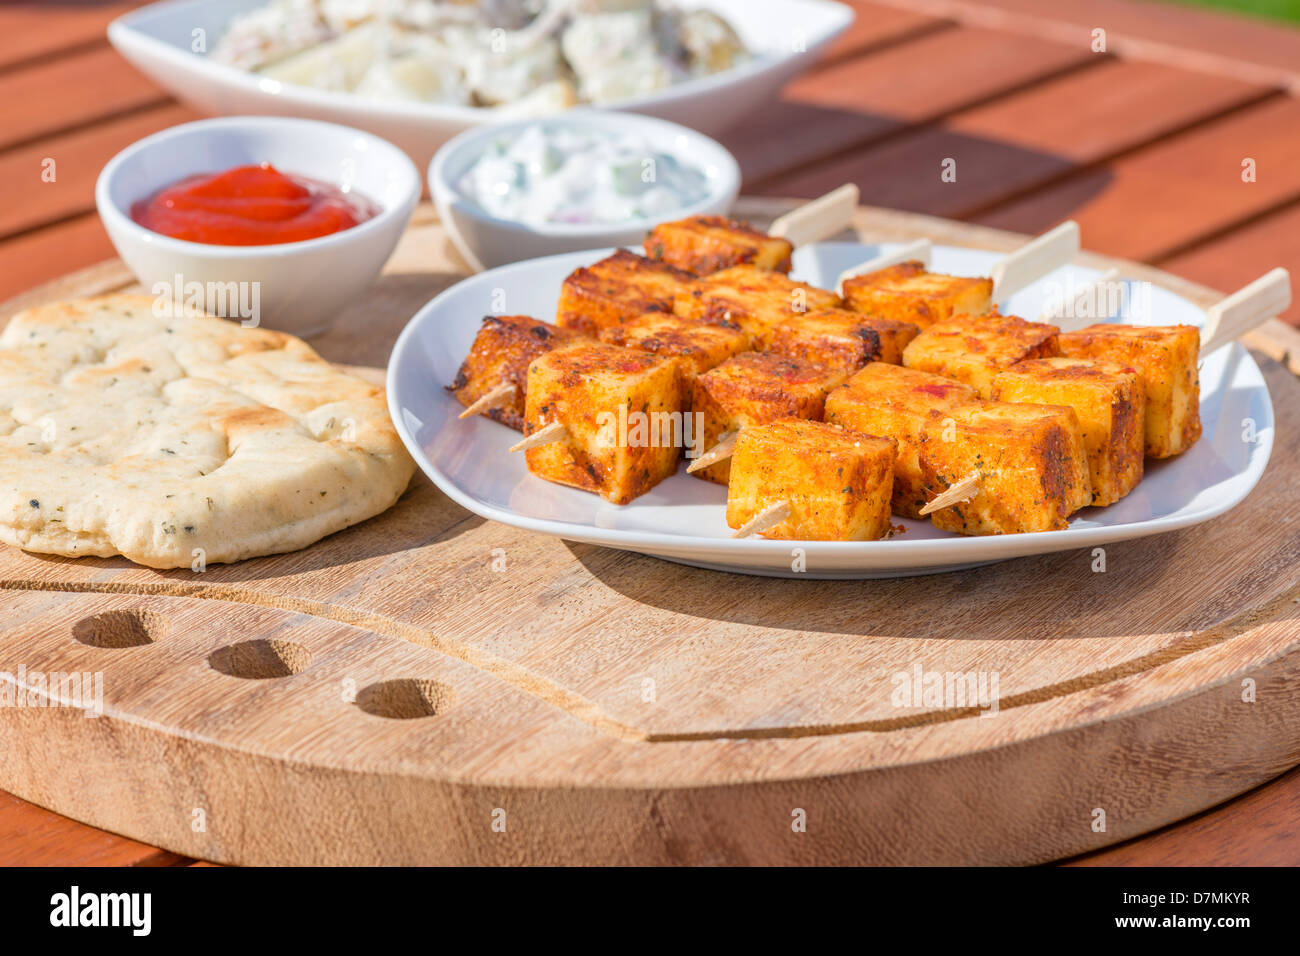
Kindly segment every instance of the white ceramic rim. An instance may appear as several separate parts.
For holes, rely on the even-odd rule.
[[[272,94],[288,102],[328,108],[341,102],[380,115],[403,119],[442,119],[478,124],[491,119],[492,108],[376,100],[348,92],[327,91],[271,80],[177,47],[135,29],[133,22],[155,16],[161,3],[154,3],[123,15],[108,24],[108,37],[115,43],[123,39],[122,33],[131,33],[130,42],[148,44],[157,56],[177,69],[188,71],[197,67],[219,77],[225,82],[246,90]],[[691,79],[652,93],[602,105],[623,110],[635,110],[672,103],[715,89],[726,87],[767,71],[797,56],[816,56],[852,23],[856,11],[837,0],[799,0],[800,3],[822,7],[827,13],[838,9],[840,22],[830,26],[826,33],[809,42],[805,51],[762,55],[740,65],[721,72]],[[206,0],[166,0],[168,6],[198,5]]]
[[[459,133],[438,149],[427,170],[431,196],[470,218],[505,231],[536,236],[590,240],[595,247],[609,236],[639,229],[648,230],[665,218],[680,219],[700,214],[725,197],[738,195],[741,179],[740,167],[733,154],[720,143],[708,136],[678,123],[641,114],[601,109],[577,108],[555,115],[477,126]],[[573,224],[569,223],[535,224],[493,216],[463,192],[447,171],[456,169],[469,153],[480,156],[488,142],[514,131],[521,131],[538,124],[625,131],[644,131],[652,143],[659,137],[684,137],[708,157],[706,163],[718,166],[719,176],[710,178],[710,193],[697,202],[672,210],[663,216],[634,218],[611,223]],[[685,163],[687,159],[672,149],[664,149]]]
[[[417,311],[400,334],[391,351],[385,376],[389,414],[404,444],[422,470],[445,493],[468,511],[497,522],[566,539],[636,552],[733,573],[772,575],[776,572],[745,566],[746,559],[788,555],[792,544],[804,550],[810,563],[818,558],[860,552],[865,546],[878,548],[886,542],[800,541],[771,540],[758,537],[739,539],[715,537],[702,538],[642,530],[610,529],[555,519],[534,518],[488,504],[470,495],[431,461],[407,425],[400,406],[395,371],[405,363],[418,329],[463,282],[497,281],[511,271],[533,269],[543,259],[533,259],[501,266],[469,277],[443,291]],[[1071,550],[1169,532],[1200,524],[1226,513],[1251,494],[1266,469],[1275,439],[1276,421],[1268,395],[1268,421],[1260,424],[1262,453],[1259,466],[1239,498],[1223,500],[1191,513],[1122,524],[1069,529],[1067,541],[1054,532],[967,537],[955,536],[916,540],[889,540],[892,574],[926,574],[1036,554]],[[871,577],[880,566],[866,559],[856,573],[806,574],[810,577]],[[1239,359],[1250,363],[1264,381],[1250,354],[1238,343],[1230,344]],[[736,560],[727,567],[703,555],[692,557],[698,549],[722,553],[721,560]],[[596,259],[615,250],[601,249],[583,253]],[[545,258],[573,257],[573,252]]]
[[[175,253],[217,259],[243,259],[251,255],[281,256],[312,251],[353,242],[360,242],[392,225],[394,217],[408,218],[419,199],[422,187],[418,170],[405,152],[387,140],[368,132],[341,124],[302,118],[275,116],[231,116],[200,120],[174,126],[142,138],[120,151],[103,167],[96,182],[95,197],[99,214],[114,226],[159,249]],[[386,204],[376,197],[365,197],[381,207],[377,215],[353,227],[323,236],[287,243],[240,246],[209,244],[173,238],[146,228],[138,223],[113,200],[111,187],[114,178],[126,163],[141,153],[198,134],[214,132],[237,138],[245,130],[264,128],[283,129],[294,126],[306,134],[325,131],[359,137],[367,141],[378,157],[405,180],[402,202]],[[162,189],[173,184],[160,182],[155,189]]]

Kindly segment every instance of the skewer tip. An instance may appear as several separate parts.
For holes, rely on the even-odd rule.
[[[949,487],[920,509],[920,515],[924,516],[939,510],[971,499],[979,490],[979,484],[982,477],[980,471],[974,471]]]
[[[764,531],[789,518],[792,512],[792,505],[787,499],[768,506],[762,510],[732,534],[732,538],[745,538],[757,533]]]
[[[552,422],[520,440],[509,448],[509,452],[525,451],[529,449],[561,441],[567,436],[567,427],[561,422]]]
[[[731,431],[723,434],[715,445],[690,463],[686,470],[688,474],[693,474],[719,461],[730,457],[734,452],[738,431]]]

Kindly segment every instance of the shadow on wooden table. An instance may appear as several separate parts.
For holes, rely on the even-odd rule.
[[[1280,520],[1295,513],[1294,475],[1300,466],[1300,445],[1280,440],[1256,489],[1229,514],[1187,529],[1105,546],[1105,571],[1096,571],[1094,550],[1085,549],[1013,560],[972,570],[910,578],[846,581],[764,578],[699,569],[629,553],[565,542],[574,557],[603,584],[634,600],[680,614],[761,627],[911,639],[1057,641],[1095,637],[1205,632],[1229,621],[1246,628],[1251,611],[1296,586],[1294,555],[1300,529]],[[1300,396],[1294,377],[1275,361],[1259,359],[1276,407],[1289,409]],[[921,606],[932,609],[928,617],[917,613]]]
[[[1076,153],[1086,149],[1089,131],[1079,131],[1074,142],[1064,143],[1062,152],[1050,152],[1016,142],[973,135],[946,127],[942,121],[918,127],[909,117],[829,108],[785,100],[773,105],[761,118],[723,136],[722,142],[743,158],[745,173],[744,192],[788,196],[816,196],[849,181],[858,184],[863,204],[954,218],[968,217],[1045,185],[1077,175],[1094,165]],[[1108,187],[1113,177],[1108,169],[1095,167],[1070,194],[1072,204],[1080,206]],[[1051,208],[1045,212],[1041,228],[1069,215],[1073,208]],[[1025,129],[1025,141],[1044,138],[1042,130]],[[826,141],[845,144],[827,154]]]
[[[1171,552],[1194,553],[1195,548],[1174,548],[1169,535],[1107,547],[1113,563],[1144,568],[1143,574],[1095,574],[1089,549],[1008,561],[972,570],[906,578],[845,581],[753,577],[701,569],[566,541],[571,553],[604,584],[637,601],[677,613],[761,627],[912,639],[1013,640],[1056,640],[1151,630],[1176,631],[1192,628],[1192,618],[1182,619],[1174,606],[1157,618],[1133,613],[1135,608],[1153,609],[1160,605],[1156,595],[1167,591],[1180,573],[1180,561],[1168,560]],[[942,617],[917,617],[919,606],[950,608]],[[742,595],[719,613],[718,593]]]

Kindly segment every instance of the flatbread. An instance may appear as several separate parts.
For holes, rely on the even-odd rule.
[[[383,389],[337,370],[296,337],[162,306],[151,296],[112,295],[45,305],[17,314],[0,336],[0,541],[31,551],[75,557],[120,555],[153,568],[189,567],[295,550],[388,509],[404,490],[415,468],[389,418]]]

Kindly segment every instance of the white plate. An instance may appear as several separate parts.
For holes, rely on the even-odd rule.
[[[192,49],[200,36],[209,51],[214,48],[234,15],[265,4],[268,0],[166,0],[123,15],[108,26],[111,44],[139,70],[189,104],[209,113],[289,115],[326,120],[367,130],[401,146],[423,170],[440,144],[470,127],[507,118],[489,109],[452,105],[377,101],[350,94],[279,83],[214,61]],[[693,79],[643,97],[598,105],[604,108],[630,110],[674,121],[715,136],[764,104],[772,102],[784,83],[810,67],[824,49],[855,19],[851,7],[827,0],[689,0],[682,8],[715,10],[728,19],[757,58],[741,66],[710,76]]]
[[[462,406],[442,387],[453,380],[486,312],[494,311],[553,319],[561,281],[576,267],[590,264],[613,250],[595,250],[515,263],[468,278],[436,297],[415,315],[396,342],[387,373],[389,408],[400,435],[421,468],[455,501],[485,518],[577,541],[636,551],[694,565],[755,574],[825,578],[889,577],[951,570],[1021,556],[1095,546],[1188,527],[1224,513],[1244,499],[1264,472],[1274,439],[1273,409],[1263,376],[1248,352],[1236,343],[1206,358],[1200,373],[1203,438],[1184,456],[1149,465],[1140,486],[1116,505],[1079,511],[1066,531],[967,538],[938,531],[929,522],[900,519],[907,532],[888,540],[868,542],[795,542],[732,538],[724,519],[726,488],[679,473],[626,506],[611,505],[593,494],[548,483],[527,473],[523,455],[507,453],[519,433],[483,417],[458,421]],[[828,288],[844,268],[899,246],[825,243],[796,250],[794,277]],[[1004,312],[1033,318],[1040,314],[1054,283],[1080,285],[1096,278],[1098,271],[1068,265],[1003,303]],[[1162,288],[1151,286],[1149,307],[1127,318],[1140,324],[1203,324],[1203,310]],[[933,249],[932,268],[960,275],[986,275],[997,254],[942,245]],[[1246,420],[1253,422],[1255,441],[1245,441]],[[792,570],[798,557],[807,570]]]

